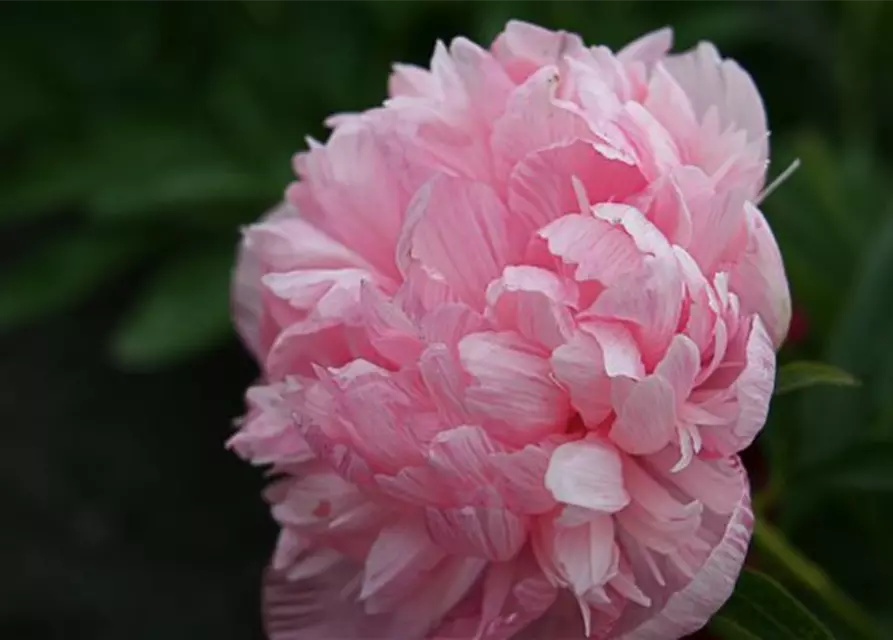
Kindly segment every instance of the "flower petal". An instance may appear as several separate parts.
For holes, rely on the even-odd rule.
[[[617,410],[617,418],[609,432],[611,440],[627,453],[638,455],[654,453],[664,448],[673,436],[675,427],[674,392],[672,386],[660,376],[653,375],[637,382],[622,378],[613,380],[613,393]]]
[[[540,268],[528,266],[506,267],[501,278],[493,281],[487,289],[488,317],[492,318],[498,330],[516,331],[526,338],[550,350],[566,341],[573,331],[573,320],[570,309],[576,305],[577,293],[573,282],[567,282],[552,272]]]
[[[412,262],[416,262],[435,277],[441,279],[463,300],[477,310],[484,307],[484,293],[489,282],[500,275],[505,265],[511,262],[514,253],[508,233],[508,213],[496,193],[486,184],[441,175],[424,186],[413,201],[398,249],[398,262],[405,273]]]
[[[510,333],[480,333],[467,336],[458,344],[461,363],[473,379],[466,392],[467,407],[482,418],[499,422],[491,427],[498,432],[499,437],[523,444],[551,434],[568,419],[570,411],[568,400],[564,393],[551,379],[551,368],[547,359],[528,346],[519,335]]]
[[[562,145],[553,145],[530,153],[514,167],[509,180],[508,205],[514,216],[532,231],[541,227],[566,214],[579,212],[578,200],[572,182],[572,178],[579,180],[590,203],[623,201],[645,188],[645,181],[632,159],[609,147],[582,140],[576,140]]]
[[[746,313],[758,313],[766,326],[776,349],[781,345],[787,333],[791,317],[791,301],[784,267],[777,243],[762,213],[748,202],[745,207],[748,232],[747,246],[742,256],[730,273],[730,285],[740,299],[742,311]]]
[[[668,57],[665,63],[668,69],[688,95],[699,118],[703,118],[711,107],[716,107],[720,118],[720,129],[733,125],[747,132],[749,141],[760,141],[761,146],[760,157],[765,160],[768,154],[766,113],[759,93],[750,75],[733,60],[722,59],[714,46],[702,41],[695,49],[683,54]]]
[[[744,479],[741,493],[729,518],[723,522],[719,540],[691,581],[682,589],[672,594],[660,610],[652,612],[636,629],[622,637],[632,640],[662,640],[687,636],[704,626],[712,616],[730,596],[745,559],[753,526],[753,516],[750,506],[750,496]]]
[[[425,514],[426,524],[433,541],[447,552],[459,555],[481,557],[494,561],[506,561],[516,557],[527,539],[528,524],[527,519],[501,508],[476,507],[466,506],[461,508],[441,509],[426,509]]]
[[[600,512],[613,513],[625,507],[629,501],[629,496],[624,489],[621,459],[615,448],[609,444],[592,438],[584,440],[563,444],[553,452],[545,478],[545,484],[556,500],[568,505],[573,505]]]

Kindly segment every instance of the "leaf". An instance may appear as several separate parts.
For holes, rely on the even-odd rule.
[[[867,252],[850,293],[844,300],[837,328],[831,336],[824,360],[851,373],[863,383],[858,392],[845,394],[808,391],[803,396],[802,428],[808,430],[801,439],[800,459],[803,464],[811,464],[828,457],[871,434],[878,437],[893,436],[893,421],[889,413],[889,389],[884,387],[884,380],[889,378],[888,372],[893,363],[893,325],[890,321],[890,311],[893,307],[893,215],[891,215]]]
[[[833,640],[833,635],[813,614],[777,582],[764,574],[746,568],[742,573],[731,597],[719,611],[719,626],[734,630],[738,635],[729,636],[730,640],[757,638],[768,640]]]
[[[767,562],[818,598],[828,610],[832,612],[859,638],[874,639],[878,637],[875,621],[862,609],[861,605],[835,584],[823,569],[817,565],[789,542],[782,532],[763,518],[758,518],[754,527],[752,543],[762,562]]]
[[[88,197],[86,205],[94,220],[102,222],[122,218],[157,218],[164,213],[213,219],[208,210],[215,204],[214,211],[222,204],[232,203],[241,204],[271,201],[278,197],[287,177],[287,170],[272,174],[259,166],[245,167],[210,133],[184,122],[154,122],[126,121],[106,126],[98,137],[93,153],[98,166],[103,168],[103,180],[97,182]],[[250,218],[257,213],[252,209],[247,209],[244,214]]]
[[[819,362],[799,361],[786,364],[779,369],[776,380],[775,395],[779,395],[793,391],[817,385],[850,386],[858,386],[860,382],[848,373],[834,366]]]
[[[144,257],[151,244],[145,237],[132,233],[112,235],[86,232],[53,239],[7,270],[0,280],[0,330],[8,330],[20,324],[57,311],[91,293],[101,285]]]
[[[154,369],[174,362],[217,344],[230,333],[229,303],[228,305],[230,272],[234,256],[233,248],[224,244],[178,256],[166,264],[157,272],[139,301],[113,339],[112,349],[116,362],[130,369]]]

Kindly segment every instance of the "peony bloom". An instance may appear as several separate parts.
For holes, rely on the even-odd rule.
[[[276,479],[266,494],[282,532],[265,583],[264,616],[272,640],[335,639],[677,638],[700,628],[731,593],[748,545],[752,522],[747,478],[736,454],[751,443],[765,421],[774,380],[775,352],[787,330],[791,305],[778,247],[757,206],[767,169],[767,130],[762,101],[749,75],[706,43],[683,55],[669,55],[671,31],[651,33],[615,54],[604,47],[588,47],[575,35],[511,21],[487,51],[463,38],[437,45],[429,70],[397,64],[384,107],[331,118],[332,135],[294,158],[298,180],[288,188],[285,203],[245,233],[233,288],[239,332],[262,366],[263,382],[248,391],[248,413],[230,444],[243,458],[271,466]]]

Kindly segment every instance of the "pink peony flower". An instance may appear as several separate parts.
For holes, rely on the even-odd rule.
[[[249,411],[230,444],[243,458],[272,466],[276,479],[266,495],[282,531],[265,584],[264,614],[272,640],[335,639],[678,638],[701,627],[730,594],[747,550],[752,522],[747,479],[736,454],[752,442],[765,421],[774,378],[775,352],[787,330],[791,308],[781,255],[757,206],[767,168],[767,120],[752,78],[706,43],[683,55],[669,55],[671,31],[653,32],[615,54],[604,47],[587,48],[578,36],[511,21],[487,51],[463,38],[437,45],[429,70],[396,64],[384,107],[331,118],[331,139],[294,158],[299,181],[288,187],[286,202],[245,233],[233,291],[238,330],[263,367],[263,383],[248,391]]]

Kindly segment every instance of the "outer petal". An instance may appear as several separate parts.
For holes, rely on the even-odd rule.
[[[640,37],[627,45],[617,53],[617,58],[622,62],[626,63],[639,61],[652,64],[664,57],[673,45],[673,32],[671,28],[665,27]]]
[[[539,69],[522,85],[515,89],[510,97],[504,115],[494,123],[491,143],[498,177],[507,178],[513,167],[530,153],[555,145],[568,144],[578,139],[596,141],[601,139],[591,128],[584,115],[572,103],[555,100],[555,90],[559,81],[559,72],[556,66],[547,66]]]
[[[290,580],[283,573],[270,569],[265,573],[263,596],[263,617],[266,634],[269,640],[318,640],[322,638],[364,638],[385,640],[389,638],[384,618],[366,614],[361,603],[351,598],[351,594],[343,592],[356,578],[358,568],[345,565],[330,571],[304,579]]]
[[[504,31],[497,37],[492,46],[494,54],[515,82],[523,82],[526,78],[544,65],[558,64],[565,56],[578,55],[585,50],[585,46],[579,36],[562,31],[551,31],[542,27],[521,21],[513,20],[508,22]]]
[[[665,62],[668,69],[687,93],[698,116],[702,119],[711,106],[717,107],[722,130],[731,125],[746,131],[749,141],[760,141],[760,155],[764,160],[768,154],[766,114],[761,97],[750,75],[733,60],[723,60],[714,46],[703,41],[695,49],[684,54],[669,57]]]
[[[743,489],[731,515],[721,531],[721,538],[691,581],[683,589],[671,595],[661,610],[650,617],[633,631],[623,637],[629,640],[663,640],[683,637],[703,627],[713,615],[730,596],[745,559],[753,526],[753,517],[746,480],[742,474]]]
[[[421,518],[407,517],[399,522],[384,528],[372,546],[366,559],[361,594],[368,612],[377,613],[391,609],[424,581],[429,571],[445,558],[445,552],[432,541]]]
[[[301,434],[287,403],[282,396],[300,391],[300,385],[294,382],[271,386],[258,386],[250,388],[246,395],[249,413],[242,421],[240,430],[228,441],[227,446],[232,448],[242,457],[258,465],[280,462],[295,463],[302,462],[312,459],[313,455]]]
[[[271,317],[267,295],[261,279],[268,273],[291,271],[299,269],[362,269],[372,272],[371,268],[361,257],[298,216],[297,210],[288,203],[282,203],[268,213],[263,220],[244,231],[233,276],[232,301],[235,324],[240,336],[256,357],[263,358],[282,325]]]
[[[401,228],[404,210],[410,196],[390,169],[393,158],[388,157],[376,131],[367,125],[338,128],[324,147],[314,148],[299,157],[296,163],[302,180],[289,186],[285,197],[313,223],[361,255],[384,274],[396,275],[393,250]]]
[[[745,209],[748,231],[747,245],[744,253],[730,274],[730,285],[740,299],[742,311],[746,313],[759,313],[777,349],[786,337],[791,317],[791,303],[788,284],[779,248],[765,218],[757,208],[747,202]]]

